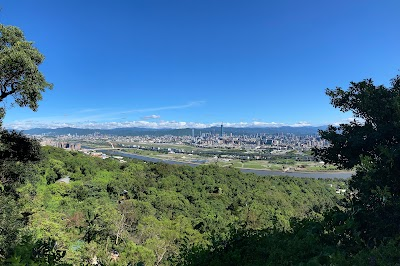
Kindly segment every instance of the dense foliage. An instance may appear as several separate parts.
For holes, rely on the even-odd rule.
[[[18,189],[19,196],[17,203],[21,207],[15,216],[24,214],[28,221],[23,229],[18,231],[19,240],[17,247],[7,251],[8,261],[29,264],[38,245],[43,247],[43,241],[57,243],[48,249],[54,253],[59,252],[60,260],[66,263],[79,265],[96,261],[103,264],[134,265],[139,262],[148,265],[157,265],[182,264],[185,259],[184,254],[189,253],[191,249],[204,249],[228,240],[240,230],[274,230],[285,232],[291,230],[290,219],[314,218],[319,219],[324,211],[337,205],[338,196],[335,192],[336,186],[345,186],[343,181],[304,179],[285,177],[262,177],[251,174],[244,174],[236,169],[218,167],[213,165],[196,167],[155,164],[136,161],[121,163],[117,160],[93,158],[78,152],[69,152],[59,149],[44,147],[43,152],[44,159],[36,169],[37,175]],[[69,183],[56,182],[67,175],[70,179]]]
[[[348,90],[338,88],[334,90],[328,90],[327,94],[331,97],[331,104],[342,111],[351,111],[357,119],[347,124],[342,124],[337,127],[331,126],[325,131],[321,131],[321,136],[331,142],[331,146],[327,148],[316,150],[316,155],[327,162],[335,164],[341,168],[349,169],[357,165],[357,172],[350,181],[350,187],[354,194],[349,205],[352,210],[352,218],[356,221],[355,225],[362,238],[371,247],[376,246],[376,243],[400,234],[400,227],[398,223],[400,215],[400,90],[400,75],[393,79],[389,88],[382,85],[376,87],[371,79],[356,83],[352,82]]]

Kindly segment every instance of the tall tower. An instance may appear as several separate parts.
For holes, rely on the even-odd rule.
[[[192,128],[192,137],[194,140],[194,128]]]
[[[220,137],[224,136],[223,135],[223,124],[221,124]]]

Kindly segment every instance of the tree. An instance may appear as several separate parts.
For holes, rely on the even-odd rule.
[[[31,163],[39,161],[41,157],[39,142],[14,131],[0,130],[0,185],[5,192],[11,192],[16,184],[20,183],[27,177],[33,173],[33,171]]]
[[[386,87],[382,85],[376,86],[370,78],[357,83],[352,82],[348,90],[337,88],[333,90],[327,89],[326,93],[331,99],[331,104],[343,112],[351,111],[354,115],[355,119],[349,123],[336,126],[329,126],[327,130],[320,131],[321,137],[331,143],[329,147],[312,150],[316,157],[328,163],[334,164],[343,169],[351,169],[355,167],[357,173],[350,179],[350,188],[352,192],[349,203],[349,212],[356,223],[359,235],[368,245],[373,246],[385,238],[400,234],[400,226],[398,222],[400,218],[400,76],[396,76],[391,82],[391,87]]]
[[[0,224],[6,225],[7,230],[0,230],[0,262],[12,253],[12,250],[19,241],[18,237],[19,229],[23,226],[22,221],[23,216],[20,207],[17,203],[18,195],[16,187],[30,176],[34,175],[32,164],[40,159],[40,146],[38,142],[27,137],[20,133],[13,131],[10,132],[2,128],[2,119],[4,118],[6,107],[16,105],[22,107],[26,106],[35,111],[38,109],[38,101],[42,99],[41,93],[47,88],[51,90],[52,84],[48,83],[38,68],[45,58],[34,46],[32,42],[26,41],[21,30],[13,26],[7,26],[0,24],[0,139],[0,200],[2,207],[0,210]],[[7,103],[7,99],[13,99]]]
[[[3,103],[0,109],[0,186],[9,185],[17,179],[16,174],[21,178],[21,174],[15,169],[22,169],[24,163],[32,162],[39,160],[39,146],[37,142],[28,138],[17,132],[11,132],[1,129],[1,123],[5,113],[5,109],[7,104],[3,102],[8,99],[12,98],[11,106],[17,105],[21,107],[27,106],[35,112],[38,107],[38,101],[42,99],[41,93],[47,88],[51,89],[53,85],[46,81],[43,75],[38,68],[43,61],[45,57],[34,47],[32,42],[26,40],[21,30],[14,26],[7,26],[0,24],[0,103]]]
[[[34,47],[32,42],[26,40],[21,30],[14,26],[7,26],[0,24],[0,103],[11,97],[15,100],[11,104],[11,106],[16,105],[23,107],[27,106],[35,112],[38,107],[38,101],[42,99],[41,93],[48,89],[52,89],[52,84],[48,83],[43,75],[38,68],[43,61],[45,57]],[[0,107],[0,120],[4,117],[5,111],[5,107]]]

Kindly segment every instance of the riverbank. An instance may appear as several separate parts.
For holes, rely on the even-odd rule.
[[[259,169],[245,168],[239,168],[241,172],[248,173],[253,173],[262,176],[271,176],[269,175],[278,176],[287,176],[298,177],[321,178],[350,178],[355,172],[338,171],[326,172],[288,172]],[[101,150],[99,151],[110,155],[119,156],[152,162],[161,162],[169,164],[187,165],[195,167],[203,164],[199,163],[176,161],[151,157],[129,153],[119,151],[105,150]]]
[[[185,163],[202,164],[209,163],[216,164],[222,167],[231,167],[239,169],[248,169],[272,171],[281,172],[279,171],[288,172],[315,173],[320,173],[324,172],[331,173],[333,172],[338,173],[342,171],[331,165],[324,165],[320,163],[307,161],[307,162],[282,162],[276,163],[273,159],[272,161],[260,160],[245,160],[221,158],[213,157],[214,158],[206,157],[206,158],[191,154],[187,155],[177,154],[174,153],[170,154],[159,153],[150,151],[119,149],[119,151],[131,154],[158,159]],[[344,171],[348,173],[352,171]]]

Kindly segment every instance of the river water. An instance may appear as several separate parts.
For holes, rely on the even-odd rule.
[[[353,172],[297,172],[299,171],[293,172],[287,172],[267,170],[247,169],[239,169],[245,173],[252,173],[263,176],[289,176],[293,177],[324,178],[344,178],[346,179],[352,177],[350,176],[355,173]],[[99,150],[99,152],[105,153],[110,155],[126,157],[145,161],[152,162],[161,162],[169,164],[188,165],[194,167],[201,165],[202,164],[198,164],[186,162],[182,162],[170,160],[166,160],[155,158],[117,151],[103,150]]]

